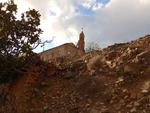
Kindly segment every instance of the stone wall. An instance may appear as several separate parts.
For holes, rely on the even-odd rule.
[[[39,53],[41,59],[45,61],[47,61],[60,57],[69,56],[73,56],[78,54],[82,54],[85,53],[84,48],[85,43],[84,40],[84,36],[85,38],[83,31],[82,31],[79,36],[79,40],[77,46],[79,47],[77,47],[72,43],[67,43],[51,49],[47,50],[43,52]]]
[[[85,52],[79,49],[72,43],[67,43],[65,44],[64,44],[60,46],[47,50],[43,52],[39,53],[41,59],[45,61],[48,61],[55,58],[60,57],[69,56],[73,56],[77,54],[82,54]]]

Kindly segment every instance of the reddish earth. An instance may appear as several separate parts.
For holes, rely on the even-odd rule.
[[[84,55],[72,57],[70,61],[61,64],[55,63],[57,62],[49,63],[47,62],[36,65],[32,65],[33,70],[30,73],[20,74],[19,78],[15,81],[0,85],[0,102],[1,100],[0,109],[0,113],[149,113],[150,111],[150,49],[150,34],[134,41],[119,44],[115,44],[99,51],[95,51],[84,54]],[[33,63],[36,64],[37,60]]]

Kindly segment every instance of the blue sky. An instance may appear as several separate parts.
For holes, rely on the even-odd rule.
[[[20,18],[20,14],[29,9],[27,7],[34,8],[40,12],[42,16],[40,28],[42,28],[44,32],[41,36],[41,40],[51,40],[53,36],[57,37],[51,43],[46,44],[44,50],[50,49],[50,48],[58,46],[62,44],[72,42],[76,44],[79,38],[79,34],[82,32],[82,27],[85,35],[85,49],[87,44],[91,42],[97,43],[102,48],[104,48],[115,43],[121,43],[137,39],[137,38],[142,37],[150,33],[150,12],[149,14],[150,8],[150,0],[15,0],[15,2],[18,6],[18,13],[17,17]],[[43,51],[43,48],[39,47],[34,51],[38,53]],[[7,0],[0,0],[0,2],[9,1]]]

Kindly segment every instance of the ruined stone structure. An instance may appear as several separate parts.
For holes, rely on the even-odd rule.
[[[72,43],[66,43],[64,44],[53,48],[42,52],[40,53],[39,54],[42,60],[43,59],[44,61],[48,61],[54,59],[58,57],[71,56],[78,55],[76,54],[81,54],[85,53],[84,48],[85,45],[84,38],[85,37],[83,31],[82,31],[79,36],[79,40],[77,44],[77,46],[76,46]]]

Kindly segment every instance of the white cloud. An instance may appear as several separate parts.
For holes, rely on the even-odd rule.
[[[99,12],[95,15],[97,15],[96,19],[100,19],[96,21],[103,21],[103,24],[105,25],[98,26],[96,27],[101,28],[102,35],[100,36],[107,38],[103,41],[107,42],[110,41],[111,44],[117,42],[123,42],[124,40],[129,41],[148,34],[149,32],[150,27],[150,23],[148,22],[150,18],[150,15],[148,11],[150,10],[150,4],[146,4],[144,5],[137,0],[115,0],[111,0],[107,5],[106,7],[101,10],[101,12]],[[99,17],[104,16],[101,18]]]
[[[104,6],[102,3],[95,3],[92,9],[94,11],[98,10]]]
[[[81,5],[83,5],[83,6],[89,9],[91,6],[91,4],[89,3],[85,3]]]
[[[95,0],[77,0],[77,3],[81,5],[86,8],[88,8],[88,9],[92,7],[92,5],[97,1]]]
[[[150,4],[149,0],[112,0],[104,6],[103,5],[103,8],[101,3],[96,2],[96,0],[61,0],[16,0],[16,4],[19,1],[24,3],[22,5],[20,3],[19,10],[25,10],[26,10],[25,6],[29,6],[38,10],[39,10],[42,15],[41,27],[44,31],[44,34],[40,36],[50,40],[53,36],[57,36],[54,40],[54,46],[57,46],[61,44],[69,42],[73,42],[75,43],[77,42],[79,38],[79,33],[83,30],[80,28],[85,28],[83,29],[85,36],[85,43],[93,42],[98,43],[101,47],[105,47],[111,44],[127,41],[133,40],[145,35],[150,34],[150,21],[149,23],[150,18],[150,14],[149,12],[150,8]],[[93,15],[82,14],[82,11],[77,13],[76,10],[79,7],[74,4],[76,3],[85,7],[86,8],[93,8],[91,9],[95,11],[94,17]],[[89,4],[90,5],[85,6],[83,5],[85,4]],[[29,5],[24,5],[25,2],[27,4]]]

